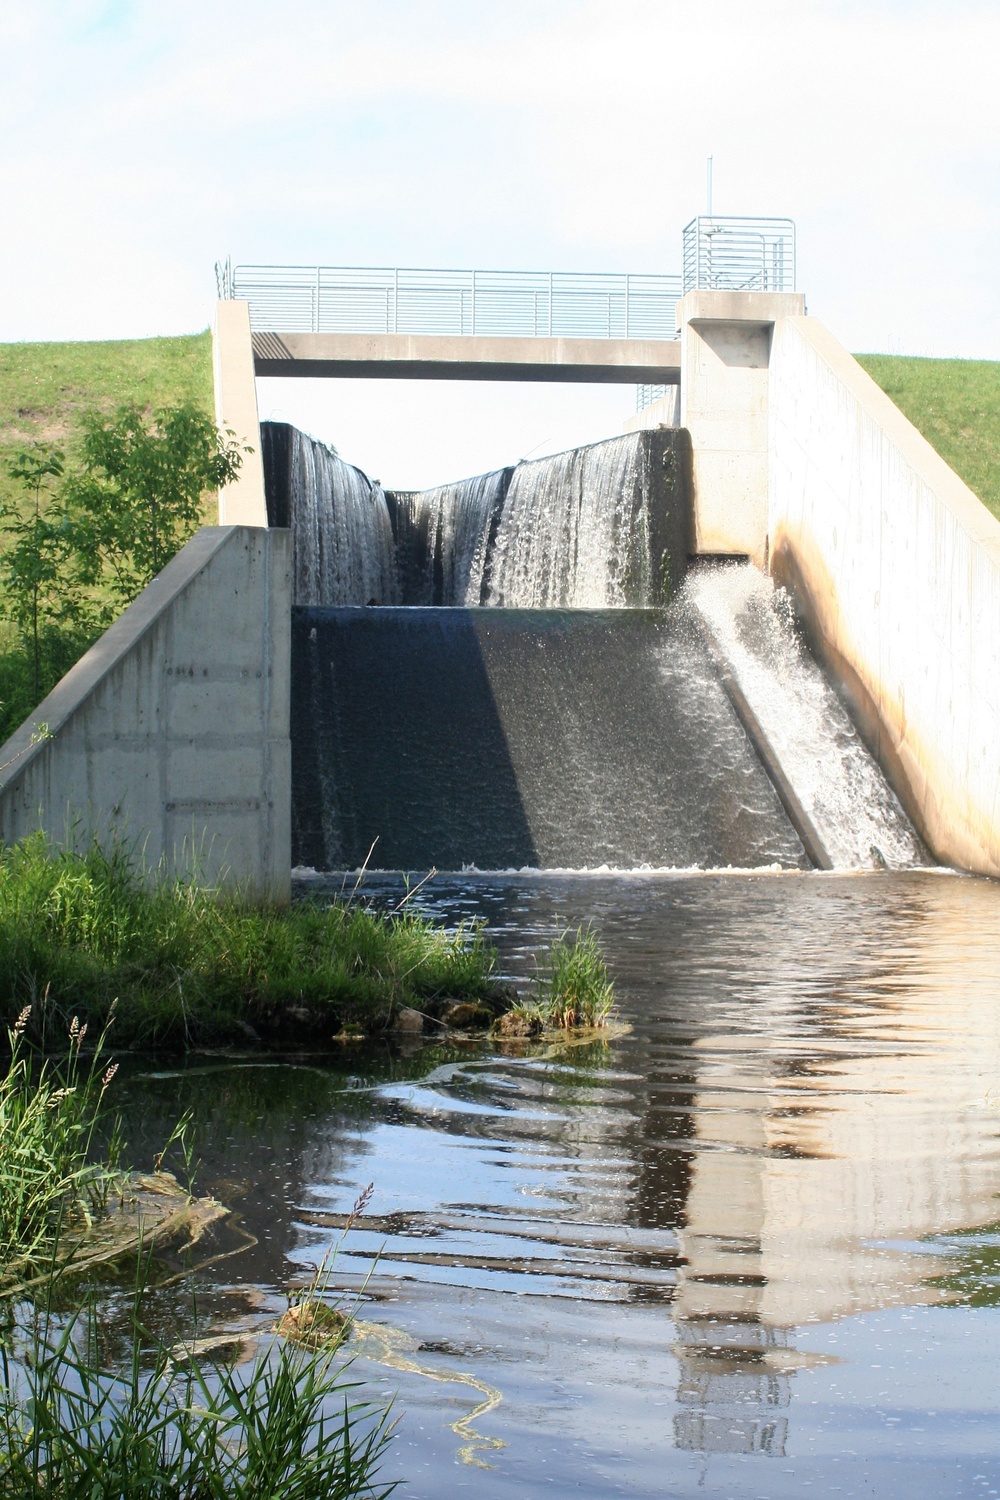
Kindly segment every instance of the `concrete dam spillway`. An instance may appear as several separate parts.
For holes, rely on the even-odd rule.
[[[402,869],[824,867],[905,866],[926,862],[919,840],[836,696],[801,641],[787,595],[747,562],[689,566],[686,434],[675,430],[644,431],[423,492],[387,492],[327,448],[282,423],[261,427],[270,522],[292,532],[292,864],[320,869],[372,867]]]

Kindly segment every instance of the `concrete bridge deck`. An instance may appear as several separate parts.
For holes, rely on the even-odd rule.
[[[680,381],[681,341],[661,339],[363,333],[253,332],[254,375],[277,377],[346,377],[534,381],[677,385]]]

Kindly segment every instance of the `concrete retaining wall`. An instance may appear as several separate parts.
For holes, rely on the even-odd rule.
[[[775,323],[770,357],[768,530],[772,573],[793,588],[820,654],[843,685],[862,728],[937,858],[976,873],[1000,875],[1000,524],[823,326],[806,317],[786,317]]]
[[[267,517],[249,306],[247,302],[225,300],[218,303],[213,331],[213,359],[216,420],[220,428],[233,432],[244,450],[243,463],[235,480],[219,492],[219,524],[236,524],[248,526],[268,526]]]
[[[40,827],[60,846],[119,837],[142,851],[147,865],[188,872],[196,862],[203,882],[240,883],[255,895],[287,900],[290,893],[289,644],[291,594],[289,533],[241,526],[203,528],[64,678],[0,752],[0,840],[11,842]],[[47,724],[50,737],[31,743],[39,724]]]

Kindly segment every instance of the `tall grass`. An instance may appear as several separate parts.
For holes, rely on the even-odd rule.
[[[0,1290],[36,1273],[40,1267],[52,1262],[60,1230],[77,1232],[103,1211],[116,1173],[118,1149],[114,1131],[102,1162],[92,1159],[94,1135],[115,1066],[102,1067],[103,1038],[85,1063],[80,1059],[87,1028],[74,1020],[70,1027],[66,1060],[55,1068],[47,1062],[35,1067],[25,1053],[24,1035],[29,1013],[25,1009],[8,1035],[11,1056],[5,1077],[0,1078]]]
[[[296,1339],[267,1336],[248,1362],[215,1363],[197,1341],[173,1348],[149,1334],[143,1320],[150,1261],[139,1254],[126,1339],[116,1340],[117,1358],[101,1354],[108,1341],[107,1312],[92,1300],[73,1313],[54,1311],[56,1301],[65,1308],[68,1289],[59,1279],[68,1235],[78,1244],[106,1209],[107,1186],[118,1179],[113,1161],[91,1162],[95,1132],[114,1069],[81,1064],[86,1028],[72,1024],[67,1062],[58,1072],[45,1063],[33,1070],[23,1054],[26,1014],[10,1034],[11,1061],[0,1092],[0,1492],[8,1500],[301,1500],[335,1500],[388,1495],[394,1486],[374,1484],[380,1459],[391,1435],[388,1409],[362,1397],[337,1354],[349,1322],[323,1301],[331,1267],[327,1261],[295,1313]],[[25,1278],[45,1258],[49,1266],[33,1303],[24,1289]],[[354,1208],[362,1213],[370,1188]]]
[[[40,834],[0,850],[0,1021],[10,1025],[25,1005],[32,1006],[28,1033],[45,1047],[63,1035],[72,1015],[100,1029],[117,1000],[117,1045],[182,1045],[201,1041],[245,1040],[249,1030],[269,1038],[327,1038],[345,1027],[376,1031],[389,1025],[399,1007],[422,1006],[432,997],[479,998],[488,992],[495,957],[478,928],[448,934],[427,920],[401,913],[385,917],[356,901],[324,906],[303,903],[289,908],[263,906],[183,882],[143,878],[125,849],[53,852]]]
[[[215,1362],[198,1341],[171,1347],[149,1333],[143,1321],[150,1263],[140,1253],[125,1339],[116,1338],[117,1359],[102,1352],[108,1330],[104,1311],[92,1300],[70,1314],[52,1311],[65,1217],[53,1225],[53,1209],[68,1205],[68,1218],[88,1196],[93,1181],[85,1162],[109,1078],[104,1073],[97,1088],[52,1090],[43,1070],[32,1083],[18,1054],[20,1038],[14,1037],[13,1092],[22,1101],[15,1117],[27,1128],[26,1145],[47,1161],[50,1171],[26,1171],[22,1151],[14,1162],[13,1179],[27,1174],[33,1185],[28,1216],[8,1213],[12,1150],[9,1130],[0,1143],[0,1201],[4,1252],[20,1234],[37,1255],[45,1226],[52,1262],[38,1303],[8,1287],[0,1340],[0,1493],[9,1500],[319,1500],[388,1495],[394,1486],[374,1484],[380,1458],[391,1436],[388,1408],[363,1398],[338,1354],[350,1321],[324,1301],[331,1267],[327,1260],[302,1300],[263,1342],[255,1334],[256,1351],[249,1361]],[[70,1068],[79,1068],[82,1028],[71,1039]],[[294,1311],[294,1338],[281,1336]]]
[[[537,995],[530,1007],[547,1028],[600,1027],[606,1024],[615,1002],[614,988],[597,938],[592,930],[580,928],[575,934],[565,933],[551,948],[547,966],[539,976]]]
[[[0,1392],[0,1492],[10,1500],[224,1500],[339,1500],[387,1496],[395,1485],[375,1483],[379,1464],[392,1433],[387,1409],[363,1398],[333,1348],[323,1349],[272,1339],[247,1363],[202,1363],[149,1338],[142,1324],[142,1280],[134,1296],[131,1347],[122,1367],[101,1368],[99,1316],[92,1306],[61,1324],[48,1313],[39,1312],[16,1352],[0,1347],[4,1391]]]

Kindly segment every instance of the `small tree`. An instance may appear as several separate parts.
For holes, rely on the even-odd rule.
[[[231,482],[240,469],[243,451],[230,432],[220,433],[205,412],[190,403],[149,413],[136,405],[122,406],[112,416],[85,415],[80,463],[70,470],[60,448],[37,448],[19,453],[7,469],[28,491],[29,497],[0,502],[0,616],[16,625],[22,641],[16,650],[0,650],[0,741],[21,721],[89,646],[102,628],[132,601],[198,528],[203,494]]]
[[[11,499],[0,504],[0,530],[13,540],[0,553],[0,573],[6,590],[1,612],[18,627],[29,649],[35,702],[41,695],[41,643],[44,626],[66,622],[72,615],[75,597],[65,568],[66,529],[61,519],[54,520],[49,513],[54,481],[61,478],[65,468],[62,450],[37,447],[20,453],[7,465],[9,474],[28,489],[32,498],[27,510]]]
[[[244,452],[231,432],[220,433],[207,415],[192,403],[156,410],[151,418],[137,405],[122,406],[110,419],[93,414],[85,418],[81,471],[69,479],[66,489],[72,548],[92,583],[105,582],[118,609],[132,601],[198,528],[203,492],[223,487],[238,474]]]

